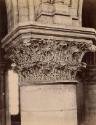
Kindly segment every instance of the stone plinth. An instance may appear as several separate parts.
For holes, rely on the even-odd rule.
[[[76,85],[73,85],[69,83],[65,85],[62,82],[61,86],[59,82],[58,84],[50,85],[40,85],[34,86],[36,85],[21,86],[20,92],[20,96],[21,100],[20,99],[21,107],[21,120],[22,125],[55,125],[53,124],[58,125],[77,125],[77,112],[76,95]]]

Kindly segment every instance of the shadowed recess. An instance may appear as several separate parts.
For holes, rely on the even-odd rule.
[[[82,19],[82,24],[84,27],[95,28],[96,28],[96,0],[84,0],[83,4],[83,8]]]

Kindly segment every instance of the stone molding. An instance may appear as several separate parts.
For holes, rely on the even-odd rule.
[[[84,54],[88,51],[95,51],[96,47],[94,46],[91,38],[87,39],[85,34],[85,39],[80,37],[79,33],[77,37],[75,32],[73,38],[72,35],[71,35],[71,39],[67,33],[66,37],[64,36],[67,32],[62,31],[62,36],[58,28],[57,29],[50,27],[51,28],[46,27],[42,27],[41,29],[37,26],[39,28],[33,27],[33,29],[29,29],[29,27],[20,29],[13,35],[11,32],[12,38],[8,36],[4,39],[2,41],[2,47],[5,48],[7,58],[9,58],[12,62],[16,64],[16,69],[20,77],[21,82],[25,81],[29,81],[31,80],[32,82],[41,81],[41,84],[44,80],[45,82],[50,81],[76,81],[76,75],[78,71],[82,67],[86,68],[86,64],[81,62]],[[69,30],[69,34],[71,34],[71,32]],[[29,31],[31,30],[35,32],[33,32]],[[82,34],[84,35],[84,31]]]
[[[36,34],[39,35],[43,35],[42,37],[46,36],[45,37],[50,35],[50,37],[57,37],[55,36],[59,37],[59,39],[65,38],[70,39],[70,38],[75,39],[78,41],[79,39],[84,40],[92,40],[94,43],[95,44],[96,39],[95,34],[96,36],[96,30],[95,30],[92,28],[88,28],[74,27],[74,28],[69,26],[59,25],[60,26],[53,24],[54,25],[46,24],[48,25],[39,23],[33,22],[29,22],[25,23],[20,23],[9,32],[5,37],[6,38],[3,38],[1,42],[2,44],[2,48],[4,48],[6,52],[10,47],[11,45],[12,47],[15,42],[12,42],[19,36],[21,36],[22,39],[22,36],[21,35],[25,36],[24,37],[28,36],[30,38],[31,35],[33,35],[33,38]]]

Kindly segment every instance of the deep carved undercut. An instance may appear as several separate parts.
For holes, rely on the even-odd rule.
[[[44,39],[39,38],[35,39],[24,39],[17,45],[8,50],[9,57],[17,66],[17,70],[20,75],[22,81],[25,80],[40,81],[65,80],[76,80],[76,74],[78,70],[82,65],[84,63],[81,63],[82,58],[85,52],[91,49],[92,49],[92,43],[90,40],[89,43],[85,41],[80,41],[82,42],[71,40],[73,41],[62,40]]]

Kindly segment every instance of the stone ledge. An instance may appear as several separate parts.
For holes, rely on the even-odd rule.
[[[29,23],[21,23],[14,28],[11,32],[7,34],[5,38],[1,41],[2,45],[2,48],[5,48],[6,51],[6,45],[8,48],[8,44],[12,41],[17,37],[21,35],[22,34],[30,33],[32,35],[36,34],[41,35],[45,35],[56,36],[61,37],[74,38],[81,39],[79,38],[84,39],[90,39],[94,41],[96,41],[96,30],[91,28],[84,28],[76,27],[78,28],[74,27],[75,28],[71,27],[67,27],[63,25],[60,25],[60,26],[53,24],[55,25],[45,25],[33,22],[34,23],[27,22]]]
[[[26,81],[26,85],[25,82],[23,83],[24,82],[20,83],[20,86],[25,86],[38,85],[42,85],[40,86],[45,85],[55,85],[53,86],[58,85],[73,85],[71,84],[75,85],[79,82],[75,80],[74,81],[70,80],[71,81],[67,80],[62,81],[64,80],[60,81]]]

